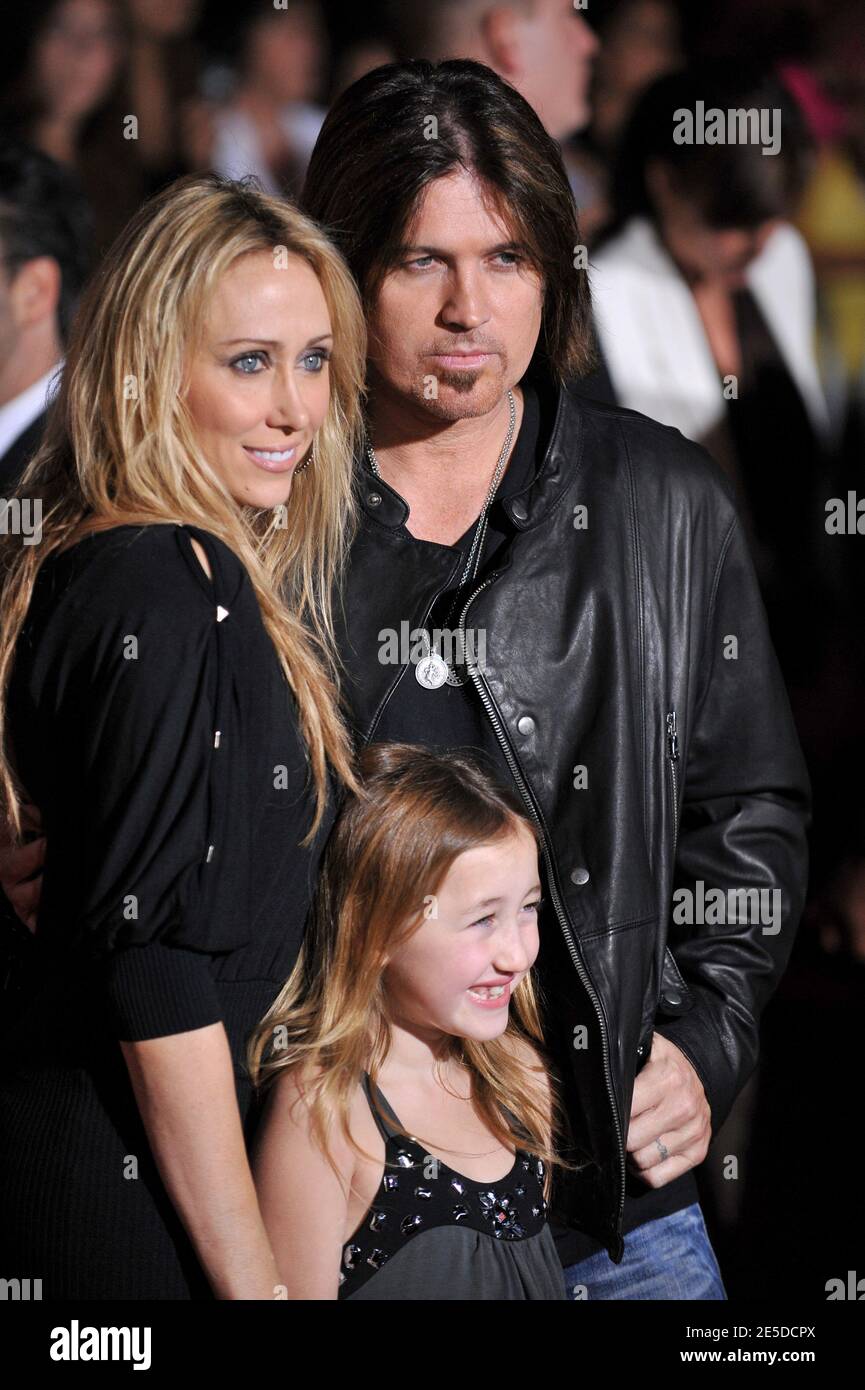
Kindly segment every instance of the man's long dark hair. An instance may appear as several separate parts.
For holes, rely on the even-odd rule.
[[[470,60],[413,61],[376,68],[344,91],[330,110],[313,151],[302,196],[303,209],[328,231],[347,259],[369,310],[383,277],[394,261],[426,185],[461,168],[475,174],[490,190],[500,213],[543,277],[545,287],[541,334],[532,363],[561,382],[584,375],[593,365],[588,274],[582,267],[577,212],[557,143],[546,132],[534,109],[490,68]]]

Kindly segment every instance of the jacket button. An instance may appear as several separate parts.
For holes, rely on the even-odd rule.
[[[376,506],[380,504],[382,500],[381,494],[373,492],[367,495],[367,500],[370,506]]]
[[[662,997],[662,1004],[675,1007],[681,1004],[682,1000],[681,994],[674,992],[667,992]]]
[[[518,500],[512,503],[511,510],[512,516],[518,520],[523,521],[527,518],[528,513],[527,508],[524,502]]]
[[[570,875],[572,882],[578,885],[583,885],[590,879],[589,871],[584,867],[578,867],[573,870]]]
[[[535,720],[529,716],[522,716],[517,723],[518,732],[526,736],[535,731]]]

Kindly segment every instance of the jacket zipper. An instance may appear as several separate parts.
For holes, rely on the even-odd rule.
[[[672,836],[673,861],[675,861],[678,833],[678,794],[676,770],[676,764],[679,758],[676,711],[674,709],[667,714],[666,718],[668,749],[668,762],[672,800],[673,838]]]
[[[600,1028],[604,1076],[617,1136],[621,1184],[621,1195],[619,1207],[619,1225],[623,1219],[626,1174],[624,1141],[616,1104],[609,1061],[609,1048],[603,1014],[598,997],[578,953],[555,883],[554,867],[546,833],[529,788],[525,780],[488,690],[477,668],[467,665],[467,669],[493,726],[515,781],[532,818],[541,831],[551,897],[564,938],[578,975],[595,1009]],[[502,570],[491,575],[471,594],[464,607],[458,624],[463,640],[462,651],[466,651],[464,624],[468,610],[476,597],[498,577]]]

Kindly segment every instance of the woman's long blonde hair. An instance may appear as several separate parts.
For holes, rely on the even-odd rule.
[[[339,664],[331,610],[357,524],[351,465],[362,434],[366,333],[359,295],[344,261],[319,228],[288,201],[263,194],[251,179],[233,182],[213,175],[182,177],[144,204],[115,241],[85,292],[73,324],[61,386],[49,410],[44,441],[23,475],[15,496],[42,499],[42,541],[34,546],[3,540],[0,569],[0,796],[13,840],[21,839],[23,791],[13,766],[4,708],[16,643],[41,563],[91,530],[114,524],[182,523],[214,534],[236,553],[250,576],[266,626],[293,694],[317,794],[316,814],[304,845],[314,838],[326,806],[328,761],[349,789],[357,791],[350,739],[339,712]],[[242,255],[260,252],[303,257],[317,275],[328,306],[334,335],[328,412],[316,436],[314,461],[293,479],[288,506],[272,510],[239,507],[200,449],[184,399],[187,356],[203,325],[207,301],[224,272]]]
[[[433,897],[459,854],[527,828],[540,846],[539,833],[512,792],[501,787],[472,753],[452,752],[442,755],[412,744],[382,742],[368,746],[357,760],[364,796],[347,798],[325,848],[305,938],[294,971],[248,1042],[247,1063],[253,1084],[262,1091],[286,1068],[299,1068],[314,1138],[333,1164],[328,1145],[328,1127],[337,1122],[352,1147],[363,1154],[349,1127],[350,1103],[365,1070],[374,1083],[391,1044],[384,975],[384,959],[421,926]],[[501,1141],[523,1147],[554,1164],[561,1163],[552,1146],[550,1116],[514,1047],[516,1037],[528,1039],[541,1054],[545,1053],[536,988],[530,971],[514,989],[507,1030],[489,1042],[453,1036],[448,1054],[470,1069],[476,1103],[491,1132]],[[553,1127],[562,1119],[553,1089]],[[521,1126],[513,1128],[506,1107]]]

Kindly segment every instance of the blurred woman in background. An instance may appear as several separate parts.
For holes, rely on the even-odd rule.
[[[271,0],[262,0],[244,15],[239,83],[230,103],[216,115],[213,168],[231,179],[253,174],[267,192],[299,196],[310,155],[325,116],[325,109],[315,104],[321,89],[327,53],[323,20],[315,0],[286,0],[285,6],[275,9]]]
[[[816,585],[804,562],[806,554],[815,562],[823,513],[814,510],[824,473],[829,421],[814,349],[816,306],[813,270],[804,240],[786,219],[801,187],[806,150],[797,113],[778,82],[742,74],[741,65],[708,64],[660,79],[639,100],[624,135],[614,176],[615,219],[592,256],[590,266],[598,338],[616,401],[653,417],[706,446],[736,485],[776,643],[787,677],[801,669],[800,627],[814,608]],[[760,143],[674,140],[679,112],[696,113],[698,101],[705,111],[755,110],[773,117],[781,149],[765,155]]]
[[[96,251],[104,251],[139,205],[143,194],[139,154],[134,140],[124,139],[123,121],[108,114],[119,95],[128,48],[128,31],[123,11],[116,0],[49,0],[35,12],[4,22],[8,73],[4,86],[0,122],[7,133],[18,136],[76,173],[94,215]]]

